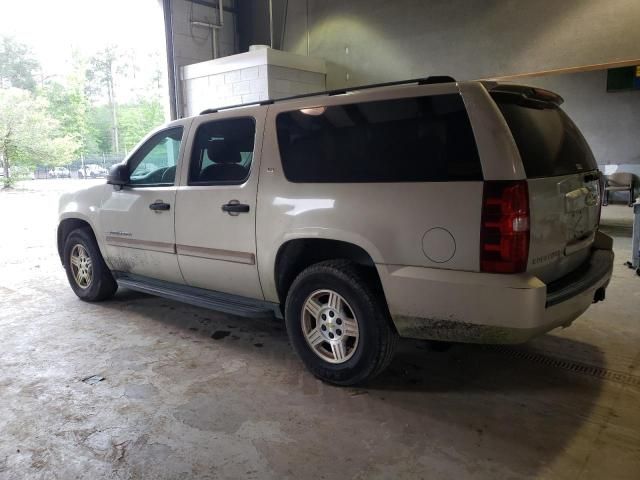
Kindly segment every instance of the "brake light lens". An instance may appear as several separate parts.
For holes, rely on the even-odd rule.
[[[529,199],[527,181],[486,181],[484,185],[482,215],[480,264],[482,272],[495,273],[517,273],[525,271],[527,266],[529,249],[530,225]]]

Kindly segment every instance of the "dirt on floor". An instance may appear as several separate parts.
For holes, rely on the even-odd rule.
[[[556,331],[526,345],[511,347],[456,346],[439,353],[423,342],[404,340],[389,370],[370,384],[356,389],[327,386],[310,375],[292,353],[282,322],[239,318],[121,289],[112,301],[96,304],[80,302],[69,288],[55,248],[57,196],[64,190],[90,184],[85,180],[39,180],[21,183],[16,190],[0,192],[0,479],[184,479],[253,478],[258,479],[351,478],[598,479],[609,478],[638,480],[640,473],[640,278],[622,264],[630,257],[630,232],[626,207],[611,205],[604,210],[605,228],[615,235],[616,265],[606,301],[593,306],[568,329]]]

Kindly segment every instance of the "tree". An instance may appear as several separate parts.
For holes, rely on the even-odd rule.
[[[50,115],[58,121],[61,133],[65,136],[72,138],[78,146],[78,150],[83,150],[85,140],[88,134],[87,119],[87,111],[89,106],[83,91],[75,86],[69,87],[57,82],[46,84],[43,90],[44,95],[47,100],[47,109]]]
[[[71,161],[75,152],[78,148],[78,144],[73,138],[63,135],[58,121],[49,114],[45,99],[36,97],[28,91],[14,88],[0,89],[0,162],[3,169],[5,186],[10,182],[10,166],[15,165],[61,165]]]
[[[31,57],[31,52],[27,46],[16,41],[12,37],[0,36],[0,88],[9,88],[11,87],[34,91],[36,87],[36,81],[34,76],[39,67],[38,62]]]
[[[73,58],[73,69],[67,76],[59,81],[45,81],[37,93],[42,94],[47,99],[49,113],[58,120],[62,133],[74,139],[79,145],[79,150],[86,153],[88,144],[87,140],[89,133],[88,117],[91,106],[85,92],[86,80],[85,61],[74,51]]]
[[[164,110],[160,101],[155,99],[150,100],[141,100],[134,104],[122,105],[119,111],[119,119],[121,135],[121,140],[126,151],[130,150],[147,134],[154,128],[160,125],[164,122]]]
[[[147,67],[140,69],[134,51],[110,46],[99,51],[88,60],[86,72],[87,84],[86,92],[95,100],[89,115],[89,136],[93,144],[99,147],[101,151],[118,153],[129,150],[145,135],[152,129],[165,121],[165,113],[161,101],[163,93],[161,61],[159,55],[152,55],[143,62]],[[105,112],[103,103],[105,99],[109,108],[111,133],[109,142],[104,136],[105,128]]]
[[[90,105],[86,97],[82,86],[69,80],[66,85],[59,82],[50,82],[46,84],[42,90],[42,93],[47,100],[47,109],[50,115],[57,120],[60,126],[60,133],[64,136],[72,138],[78,145],[78,150],[75,154],[85,153],[88,151],[87,146],[87,139],[89,135],[89,127],[88,120]]]
[[[119,57],[117,48],[114,46],[109,46],[99,52],[90,59],[87,71],[87,78],[89,82],[88,89],[89,93],[94,95],[106,92],[109,107],[111,111],[112,131],[112,146],[115,153],[119,153],[119,142],[118,119],[116,95],[115,88],[114,75],[122,70],[122,68],[117,68],[117,64]]]
[[[111,112],[108,106],[103,105],[101,106],[92,106],[88,113],[88,123],[87,127],[88,133],[85,141],[87,153],[108,153],[113,151],[112,143]]]

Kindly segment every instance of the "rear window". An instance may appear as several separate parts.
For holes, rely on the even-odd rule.
[[[481,166],[469,120],[460,95],[453,94],[310,108],[280,113],[276,120],[279,145],[285,176],[291,182],[400,182],[467,181],[482,180]]]
[[[511,131],[519,150],[525,171],[528,178],[534,178],[556,176],[573,174],[596,169],[597,165],[590,148],[581,133],[576,126],[563,110],[554,105],[539,102],[530,104],[517,95],[501,95],[494,95],[494,99],[501,111]]]

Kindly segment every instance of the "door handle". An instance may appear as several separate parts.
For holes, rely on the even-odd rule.
[[[250,206],[246,204],[240,204],[237,200],[233,200],[228,203],[222,205],[222,210],[232,215],[236,215],[240,213],[248,213],[250,210]]]
[[[149,205],[149,208],[154,211],[166,211],[170,210],[170,204],[166,203],[162,201],[159,200]]]

